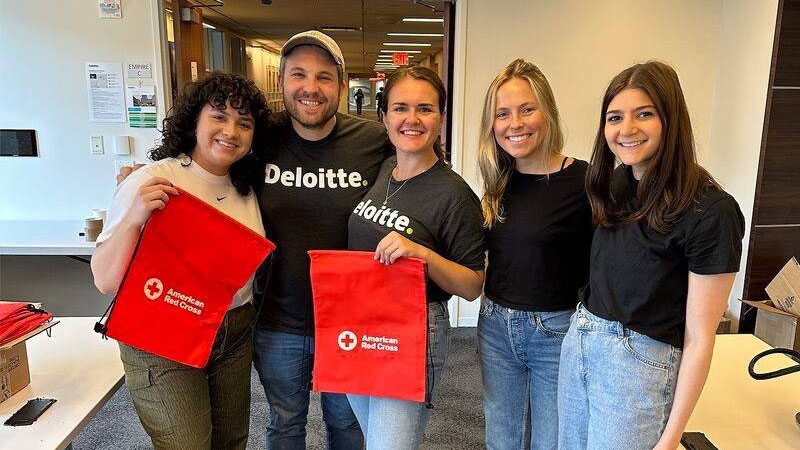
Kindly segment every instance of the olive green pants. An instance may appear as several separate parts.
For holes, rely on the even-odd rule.
[[[249,430],[251,364],[252,360],[253,346],[251,325],[255,316],[255,309],[251,302],[227,313],[216,336],[207,366],[201,370],[165,359],[120,343],[121,357],[125,373],[125,382],[142,425],[151,439],[155,449],[173,450],[220,449],[245,449]]]

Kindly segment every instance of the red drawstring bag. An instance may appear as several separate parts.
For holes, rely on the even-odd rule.
[[[313,387],[316,391],[357,394],[421,402],[426,401],[426,371],[427,315],[425,262],[412,258],[401,258],[389,267],[373,259],[374,252],[338,251],[310,251],[312,284],[315,324],[315,345]]]
[[[32,304],[24,302],[6,302],[0,301],[0,346],[4,345],[37,328],[52,319],[53,315],[45,311],[37,308]]]
[[[198,368],[205,367],[219,326],[231,303],[233,295],[247,282],[258,266],[275,248],[273,243],[189,193],[179,189],[180,195],[171,197],[166,209],[154,211],[144,228],[128,269],[114,300],[112,309],[104,330],[99,327],[106,335],[131,346],[174,361]]]

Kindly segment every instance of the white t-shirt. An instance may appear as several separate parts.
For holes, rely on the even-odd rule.
[[[156,162],[134,172],[123,181],[118,187],[111,205],[109,208],[103,230],[96,241],[99,245],[112,235],[118,225],[128,213],[141,186],[150,179],[156,177],[166,178],[174,185],[192,194],[261,235],[265,235],[258,202],[253,191],[246,196],[240,195],[232,184],[229,175],[219,176],[210,173],[188,158],[168,158]],[[243,305],[252,300],[252,278],[234,295],[230,309]]]

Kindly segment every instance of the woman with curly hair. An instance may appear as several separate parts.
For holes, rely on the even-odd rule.
[[[252,149],[264,147],[269,111],[264,96],[253,83],[233,74],[213,73],[201,82],[189,84],[178,98],[170,116],[164,119],[163,143],[149,153],[155,162],[132,174],[120,184],[109,209],[108,219],[91,262],[95,283],[102,293],[111,293],[118,289],[142,228],[154,210],[167,208],[171,195],[178,195],[177,185],[260,234],[264,234],[258,203],[252,187],[255,182]],[[203,448],[244,449],[248,438],[250,397],[250,371],[252,356],[252,324],[256,315],[252,302],[251,282],[248,281],[234,296],[214,342],[209,363],[203,370],[186,366],[120,343],[121,357],[126,375],[126,383],[139,418],[156,449]]]

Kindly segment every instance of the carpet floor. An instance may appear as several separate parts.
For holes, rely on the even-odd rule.
[[[480,370],[476,352],[476,328],[455,328],[451,330],[450,351],[439,395],[421,447],[424,450],[460,450],[484,448],[484,420],[482,404]],[[152,448],[149,439],[142,428],[131,403],[127,389],[123,386],[98,413],[73,442],[73,450],[123,450]],[[248,449],[263,449],[265,445],[265,426],[269,414],[267,402],[255,371],[252,372],[252,400]],[[307,431],[307,449],[325,450],[325,436],[318,394],[312,392],[312,396]]]

